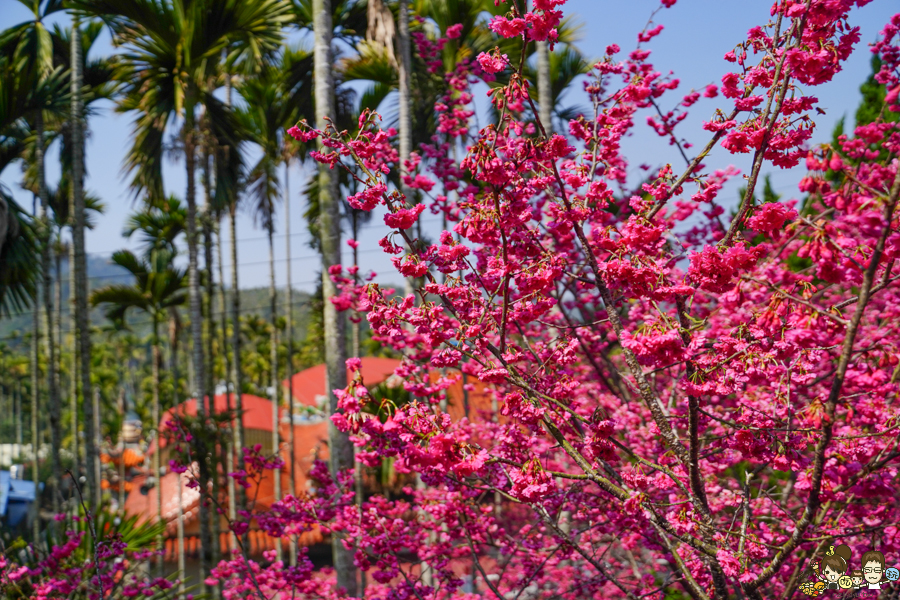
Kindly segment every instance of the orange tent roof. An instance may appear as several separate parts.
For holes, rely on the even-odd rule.
[[[325,373],[325,364],[320,364],[295,374],[281,383],[287,391],[292,383],[294,399],[301,404],[314,407],[318,406],[318,397],[324,395],[326,386]],[[384,381],[393,374],[395,370],[401,363],[398,359],[375,357],[362,357],[361,373],[364,383],[368,386],[374,386]],[[351,376],[348,369],[348,380]]]
[[[486,419],[491,420],[493,412],[493,396],[488,386],[475,377],[462,375],[460,371],[455,369],[448,369],[444,375],[448,377],[457,377],[456,381],[447,388],[448,401],[447,411],[453,420],[458,421],[468,414],[468,420],[473,421]],[[431,383],[436,383],[442,375],[441,371],[433,370],[429,372]],[[470,389],[466,390],[467,385]]]
[[[272,404],[270,400],[247,394],[242,394],[243,422],[244,428],[272,432]],[[167,423],[176,414],[194,417],[197,413],[197,399],[190,399],[168,410],[163,416],[159,425],[161,433],[169,430]],[[233,394],[220,394],[214,396],[215,412],[225,412],[230,405],[234,411],[236,400]],[[164,434],[161,438],[160,446],[165,447],[167,442]]]
[[[293,461],[298,475],[295,493],[301,493],[307,489],[307,474],[314,456],[325,458],[328,453],[328,419],[294,425],[296,445]],[[471,386],[468,393],[464,392],[462,378],[447,389],[449,396],[448,409],[453,419],[460,419],[467,411],[470,419],[489,418],[492,411],[492,397],[486,386],[475,377],[466,377],[465,382]],[[186,477],[179,478],[174,472],[162,476],[163,519],[167,524],[167,535],[173,535],[177,516],[177,489],[181,478],[186,526],[196,519],[199,492],[186,486]],[[294,399],[297,403],[314,407],[318,406],[318,398],[325,394],[325,365],[319,365],[292,375]],[[246,428],[272,432],[272,403],[268,400],[244,393],[243,398],[244,413],[243,421]],[[159,488],[151,488],[145,496],[138,491],[144,481],[136,477],[133,483],[134,491],[128,495],[125,506],[126,513],[142,515],[142,519],[156,521],[156,494]],[[385,381],[401,363],[395,359],[363,357],[361,370],[364,383],[369,387]],[[256,498],[256,510],[265,510],[274,500],[274,474],[268,470],[259,485],[253,483],[248,496]],[[282,489],[289,493],[291,487],[289,478],[291,459],[288,443],[291,424],[288,419],[281,419],[280,426],[282,449],[281,455],[287,463],[281,471]],[[176,411],[196,416],[196,400],[190,400],[165,413],[161,425],[162,429]],[[255,532],[257,539],[252,545],[259,550],[274,547],[275,541],[261,532]],[[322,540],[322,533],[317,530],[309,533],[300,543],[311,544]],[[223,394],[214,397],[216,411],[225,411],[228,398]],[[430,372],[432,383],[441,376],[441,371]],[[281,383],[287,392],[289,379]],[[451,370],[445,374],[450,375],[455,372]]]
[[[161,489],[162,506],[162,519],[166,524],[167,534],[171,534],[175,531],[178,512],[178,486],[182,487],[182,498],[185,514],[185,521],[189,521],[191,517],[191,511],[196,509],[200,495],[199,490],[188,486],[189,474],[180,474],[170,471],[161,477],[160,485],[152,487],[148,490],[146,496],[139,491],[146,480],[145,476],[135,477],[132,482],[133,490],[126,498],[124,509],[127,514],[140,515],[140,521],[157,522],[156,498]]]
[[[166,546],[166,560],[175,560],[175,537],[177,531],[178,509],[178,485],[182,487],[182,505],[184,513],[184,524],[187,531],[188,554],[196,551],[189,544],[196,544],[196,536],[191,534],[199,513],[199,490],[188,485],[190,477],[187,473],[180,475],[172,471],[162,476],[160,488],[152,487],[144,495],[137,490],[147,481],[144,476],[136,478],[131,484],[135,490],[128,494],[124,507],[127,514],[138,515],[141,522],[157,522],[156,498],[161,488],[162,500],[162,519],[165,524]],[[263,512],[270,507],[274,499],[273,471],[266,470],[264,476],[259,484],[251,480],[251,487],[247,492],[249,497],[254,498],[254,512]],[[257,555],[267,549],[274,549],[278,541],[264,532],[253,528],[249,533],[251,545],[249,550],[252,555]],[[300,536],[298,541],[302,547],[322,542],[325,538],[318,526]],[[222,537],[223,549],[228,547],[228,533],[223,530]],[[227,524],[223,522],[222,527],[227,528]],[[287,544],[287,537],[281,543]],[[282,478],[286,478],[283,471]]]

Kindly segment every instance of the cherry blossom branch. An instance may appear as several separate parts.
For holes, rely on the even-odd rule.
[[[853,345],[869,299],[875,276],[888,237],[892,229],[893,214],[900,195],[900,170],[897,171],[884,211],[884,229],[878,241],[865,274],[856,309],[845,336],[843,346],[828,398],[825,404],[826,420],[822,433],[814,452],[814,463],[809,496],[804,512],[792,535],[772,560],[771,564],[762,571],[756,579],[744,586],[745,592],[754,592],[773,577],[801,541],[806,529],[813,522],[820,505],[820,495],[825,459],[825,454],[832,437],[834,412],[851,358]]]
[[[714,134],[702,151],[690,162],[685,170],[672,185],[667,192],[665,197],[656,203],[647,215],[648,221],[653,221],[654,218],[676,192],[691,176],[698,167],[703,159],[709,154],[721,138],[726,134],[726,130],[722,129]],[[732,120],[738,115],[738,110],[734,109],[726,119],[726,121]]]
[[[710,509],[704,485],[700,476],[699,453],[700,443],[698,435],[699,423],[698,413],[699,409],[699,399],[694,395],[689,395],[688,402],[689,430],[689,458],[688,469],[693,496],[697,499],[696,505],[705,517],[707,522],[711,521]],[[676,300],[676,305],[682,340],[686,347],[690,346],[691,338],[686,305],[684,299],[679,296]],[[691,378],[695,372],[694,363],[687,361],[687,378]]]
[[[103,598],[105,594],[100,568],[100,564],[97,558],[97,547],[101,542],[97,535],[92,513],[88,509],[84,501],[80,485],[71,471],[67,468],[66,472],[72,480],[77,493],[88,524],[92,539],[92,550],[91,554],[95,569],[99,594],[99,598]]]
[[[627,492],[596,472],[582,455],[567,441],[563,435],[549,419],[544,419],[544,424],[547,429],[564,450],[589,476],[589,477],[603,489],[621,501],[625,501],[630,497]]]
[[[722,247],[727,247],[743,221],[751,206],[754,196],[755,189],[764,161],[771,137],[790,84],[791,76],[784,74],[784,64],[788,55],[786,46],[776,67],[773,79],[777,82],[782,77],[774,112],[771,109],[774,94],[770,94],[763,116],[763,122],[768,122],[759,148],[755,154],[752,168],[746,191],[738,210],[737,214],[721,243]],[[787,36],[788,40],[795,35],[798,44],[801,37],[812,0],[807,0],[805,12],[798,25],[796,20]],[[782,15],[780,12],[776,24],[776,31],[780,26]]]
[[[870,293],[872,295],[888,287],[892,283],[900,279],[900,275],[897,275],[873,287]],[[859,294],[839,303],[835,304],[832,308],[839,310],[848,306],[858,301],[860,297]]]
[[[848,322],[844,319],[835,315],[827,310],[803,299],[795,296],[779,288],[770,282],[759,279],[745,274],[741,279],[754,282],[761,285],[765,285],[778,295],[809,308],[813,310],[814,312],[832,320],[844,327],[848,327]]]
[[[675,562],[677,568],[684,578],[688,592],[695,598],[702,600],[709,600],[709,597],[691,574],[690,570],[686,565],[678,552],[676,547],[669,541],[659,525],[653,524],[664,543],[667,549]]]
[[[471,536],[466,528],[464,530],[466,534],[466,538],[473,560],[473,564],[481,574],[484,582],[499,600],[506,600],[504,595],[500,593],[488,576],[485,571],[479,560],[473,544]]]
[[[547,512],[545,508],[542,506],[538,508],[538,512],[547,526],[553,530],[555,535],[562,539],[579,554],[590,564],[604,577],[618,588],[631,600],[637,600],[637,597],[614,577],[608,573],[606,569],[592,557],[578,544],[573,540],[570,535],[561,530]]]
[[[559,302],[558,305],[560,313],[566,321],[569,328],[573,330],[573,334],[578,341],[584,355],[592,365],[594,371],[610,391],[621,396],[627,403],[631,399],[625,387],[621,386],[621,379],[617,370],[613,368],[605,353],[595,353],[590,351],[582,337],[577,330],[578,326],[574,325],[571,318]],[[609,380],[596,360],[598,355],[610,364],[613,381]],[[589,325],[594,325],[609,322],[608,318]],[[557,300],[562,295],[557,291]]]

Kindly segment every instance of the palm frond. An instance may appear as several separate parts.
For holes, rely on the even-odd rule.
[[[398,74],[396,69],[391,63],[387,52],[383,46],[364,41],[357,45],[357,55],[342,61],[340,65],[340,71],[344,81],[353,81],[360,80],[378,82],[394,88],[398,83]]]
[[[124,237],[130,237],[136,233],[140,233],[145,255],[149,255],[151,251],[165,249],[174,254],[176,253],[175,241],[185,231],[186,223],[186,210],[177,197],[170,196],[166,198],[154,201],[148,201],[145,210],[130,215],[123,231]]]
[[[111,262],[127,270],[131,275],[140,280],[144,280],[148,274],[148,269],[145,263],[129,250],[118,250],[111,255]]]
[[[4,221],[4,234],[0,240],[0,315],[8,316],[13,312],[24,310],[32,305],[36,297],[37,283],[41,274],[39,261],[34,259],[39,253],[38,241],[32,220],[0,186],[0,221]]]
[[[215,177],[216,183],[212,209],[217,214],[233,204],[238,196],[245,167],[243,146],[248,136],[235,110],[216,98],[214,94],[206,92],[203,99],[205,110],[205,123],[213,150]]]

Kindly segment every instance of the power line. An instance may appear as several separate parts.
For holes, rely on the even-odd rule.
[[[109,257],[117,251],[92,252],[85,252],[85,255],[99,257]],[[267,240],[269,236],[258,236],[260,237],[242,238],[238,238],[238,243],[258,241],[263,240]],[[300,232],[296,233],[291,233],[292,238],[306,235],[307,232]],[[283,238],[286,236],[282,235],[277,237]],[[123,235],[123,239],[131,239],[129,238],[125,238]]]
[[[117,250],[113,251],[95,252],[85,252],[85,256],[102,257],[111,257]],[[268,240],[268,236],[262,236],[243,238],[238,238],[238,243],[261,241]],[[442,219],[430,216],[421,218],[420,221],[424,223],[437,223]],[[308,232],[304,231],[289,234],[291,238],[303,237],[308,235]],[[287,234],[280,234],[273,236],[278,239],[284,239]],[[63,257],[68,261],[68,254]],[[313,257],[317,257],[320,255],[310,255]],[[123,239],[131,239],[129,238],[125,238],[123,235]]]

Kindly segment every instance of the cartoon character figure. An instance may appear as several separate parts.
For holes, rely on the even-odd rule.
[[[882,552],[872,550],[864,553],[861,560],[863,575],[869,590],[880,590],[882,582],[886,581],[885,574],[886,569],[884,556]]]
[[[814,574],[826,584],[826,589],[831,590],[836,590],[842,588],[838,581],[846,575],[851,555],[851,549],[846,545],[843,544],[838,546],[831,546],[822,561],[813,565],[813,569],[818,572]]]
[[[814,597],[817,597],[822,594],[825,589],[825,583],[821,581],[815,582],[806,582],[800,585],[800,590],[803,594]]]
[[[863,588],[863,573],[860,569],[856,569],[851,572],[850,576],[852,580],[852,588],[857,590]]]

